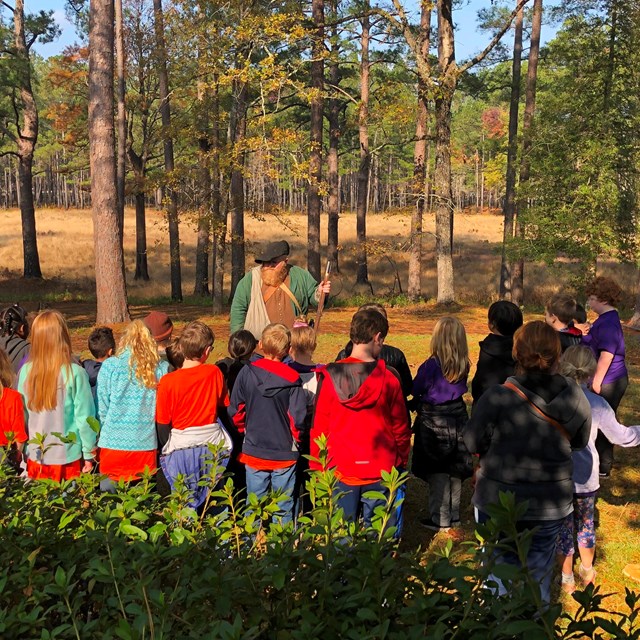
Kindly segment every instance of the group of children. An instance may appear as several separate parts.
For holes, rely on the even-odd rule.
[[[325,366],[314,363],[315,331],[299,318],[291,330],[280,324],[267,325],[258,342],[249,331],[239,330],[228,339],[229,356],[215,365],[207,363],[215,339],[209,327],[198,321],[187,324],[177,338],[172,337],[173,325],[167,315],[157,311],[128,325],[117,347],[111,329],[98,326],[87,341],[94,359],[78,362],[72,354],[70,336],[63,316],[50,309],[37,314],[29,328],[25,312],[15,304],[0,315],[0,446],[11,446],[11,462],[17,466],[26,447],[26,474],[31,478],[67,479],[92,470],[98,457],[103,490],[113,490],[114,482],[138,480],[144,472],[157,473],[159,491],[168,492],[184,481],[194,508],[204,508],[208,490],[199,479],[228,466],[239,489],[261,496],[274,489],[283,492],[276,518],[284,524],[293,520],[301,507],[306,468],[319,468],[319,437],[326,438],[327,462],[337,475],[339,503],[348,518],[370,522],[385,493],[381,473],[409,467],[412,431],[409,411],[416,411],[411,471],[429,484],[428,514],[420,523],[436,532],[460,525],[461,483],[473,474],[474,460],[465,446],[463,435],[469,416],[464,399],[470,365],[465,327],[455,317],[442,317],[434,327],[428,359],[420,366],[413,381],[403,352],[385,343],[389,327],[384,307],[367,303],[352,318],[348,343],[335,361]],[[628,382],[622,331],[616,308],[621,290],[611,279],[597,278],[588,288],[588,306],[600,316],[591,327],[574,297],[558,293],[546,305],[545,322],[556,331],[563,352],[562,373],[583,384],[594,414],[587,453],[575,453],[575,515],[583,581],[593,581],[593,506],[600,476],[611,472],[611,441],[628,447],[638,443],[637,428],[625,429],[614,416]],[[488,310],[489,335],[480,343],[480,355],[471,387],[474,408],[484,393],[517,373],[513,350],[514,336],[524,323],[520,309],[508,301],[494,302]],[[558,545],[566,590],[572,586],[573,520],[568,518]],[[99,421],[99,433],[91,427],[92,417]]]

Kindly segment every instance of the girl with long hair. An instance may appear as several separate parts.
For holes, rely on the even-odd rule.
[[[556,331],[543,321],[534,321],[521,326],[514,335],[513,354],[516,364],[516,375],[508,378],[504,385],[494,385],[480,397],[462,436],[471,453],[480,454],[473,500],[479,523],[488,520],[487,505],[500,503],[500,492],[513,492],[516,502],[526,504],[519,514],[518,531],[531,530],[531,541],[526,558],[526,565],[531,575],[540,585],[540,600],[544,607],[550,600],[550,587],[557,537],[564,519],[573,511],[572,451],[582,449],[588,444],[591,428],[591,408],[585,395],[576,382],[557,373],[562,347]],[[520,565],[516,551],[503,547],[494,549],[493,560],[496,564]],[[494,577],[499,593],[506,593],[508,586]]]
[[[98,444],[100,449],[100,472],[108,478],[100,484],[104,490],[110,490],[115,482],[122,480],[127,481],[138,479],[145,470],[156,471],[157,443],[155,420],[157,383],[168,370],[168,363],[160,359],[156,342],[142,320],[135,320],[129,324],[120,340],[116,356],[105,360],[98,375],[97,393],[98,413],[101,424],[101,430]]]
[[[468,417],[466,406],[462,397],[467,390],[467,378],[470,367],[466,334],[463,324],[454,317],[443,317],[436,323],[431,340],[431,355],[419,368],[413,383],[413,395],[418,404],[417,415],[414,425],[415,437],[412,464],[412,472],[429,483],[429,516],[421,521],[422,525],[431,530],[441,531],[460,525],[460,501],[462,480],[469,475],[471,466],[470,457],[462,442],[461,434]]]
[[[82,367],[72,361],[71,340],[65,320],[59,312],[47,309],[36,316],[31,331],[31,347],[27,363],[19,370],[18,391],[22,394],[27,411],[27,425],[29,437],[27,468],[28,476],[35,479],[44,478],[59,481],[76,477],[82,472],[90,472],[93,466],[96,435],[86,419],[95,416],[95,406],[87,374]]]

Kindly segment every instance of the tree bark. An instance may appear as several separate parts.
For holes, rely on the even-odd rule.
[[[504,219],[503,240],[501,264],[499,294],[501,299],[511,299],[511,281],[512,265],[507,252],[508,244],[513,239],[515,211],[516,204],[515,197],[518,123],[520,96],[523,23],[523,7],[518,13],[515,23],[515,30],[512,69],[512,78],[510,103],[505,197],[503,211]]]
[[[543,11],[542,0],[534,0],[531,39],[528,63],[525,105],[523,120],[523,144],[520,171],[520,186],[529,181],[530,169],[529,153],[532,143],[532,126],[535,113],[537,78],[537,72],[539,57],[542,16]],[[512,274],[512,301],[519,306],[523,306],[524,298],[524,259],[519,259],[514,266]],[[518,237],[523,237],[525,229],[522,220],[517,220],[516,233]],[[518,202],[518,209],[522,209],[528,203]]]
[[[311,101],[310,128],[309,184],[307,205],[308,223],[308,246],[307,267],[312,276],[317,280],[321,279],[320,236],[321,197],[320,190],[322,179],[323,112],[324,102],[323,96],[324,88],[324,0],[312,0],[312,18],[315,29],[313,40],[311,68],[311,86],[313,93]]]
[[[92,213],[93,218],[97,307],[97,324],[123,322],[129,320],[122,248],[119,237],[117,207],[114,124],[113,120],[114,46],[114,9],[113,0],[90,0],[89,41],[90,45],[89,66],[89,125]]]
[[[339,63],[340,51],[337,25],[333,25],[331,32],[331,55],[329,65],[329,81],[332,86],[332,96],[329,102],[328,118],[329,122],[329,147],[327,161],[328,191],[328,258],[332,263],[334,273],[339,273],[339,234],[340,201],[339,184],[339,153],[341,102],[337,97],[337,91],[341,78]],[[334,0],[332,10],[334,24],[337,18],[339,0]]]
[[[115,18],[115,41],[117,80],[117,186],[119,235],[121,244],[123,244],[124,226],[126,163],[126,148],[127,128],[125,104],[125,51],[124,30],[122,6],[122,0],[114,0]]]
[[[182,291],[178,211],[178,199],[176,190],[170,184],[174,178],[173,173],[175,169],[173,141],[171,130],[171,111],[170,106],[166,48],[164,34],[164,23],[162,5],[162,0],[153,0],[154,14],[154,24],[159,85],[160,105],[160,110],[162,122],[163,136],[164,165],[167,179],[169,183],[166,188],[169,198],[167,214],[169,233],[170,266],[171,278],[171,298],[175,301],[182,301]]]
[[[18,163],[18,180],[19,202],[21,213],[23,248],[23,277],[28,278],[41,278],[42,274],[39,259],[33,189],[33,167],[34,153],[38,138],[39,128],[38,111],[31,84],[31,63],[26,40],[25,27],[24,0],[16,0],[14,11],[14,41],[17,61],[19,66],[18,81],[22,115],[22,124],[18,129],[17,143]]]
[[[234,83],[231,130],[231,135],[234,151],[233,165],[230,184],[231,198],[231,286],[230,297],[232,300],[237,284],[244,275],[245,267],[244,209],[244,175],[245,153],[242,147],[246,131],[246,116],[248,87],[245,82],[238,81]]]
[[[428,105],[427,88],[423,79],[419,75],[418,82],[418,110],[416,126],[416,140],[414,150],[413,186],[415,202],[411,221],[407,295],[412,300],[416,300],[421,297],[422,246],[423,220],[425,205],[427,137],[428,117]],[[431,4],[427,2],[422,2],[419,38],[419,47],[420,55],[428,62],[430,39]]]
[[[458,77],[455,59],[454,30],[452,12],[452,0],[438,0],[438,62],[440,70],[439,85],[435,100],[435,134],[436,138],[434,184],[436,229],[437,299],[438,304],[450,304],[454,302],[454,278],[452,257],[453,239],[454,206],[451,181],[451,107]]]
[[[367,252],[366,242],[367,242],[366,222],[368,203],[368,192],[370,161],[368,130],[369,85],[370,65],[369,55],[370,35],[370,26],[369,5],[366,1],[363,7],[364,14],[361,20],[362,33],[361,38],[360,85],[360,100],[358,117],[360,160],[357,178],[356,225],[357,236],[356,245],[356,284],[369,284],[368,275]]]
[[[146,230],[146,214],[145,195],[144,191],[139,191],[135,193],[136,211],[136,263],[134,279],[137,280],[150,281],[148,269]]]
[[[218,79],[216,75],[214,86],[214,92],[212,100],[212,118],[213,122],[212,143],[212,211],[214,244],[213,249],[214,253],[213,264],[213,314],[223,313],[224,264],[226,243],[227,223],[226,205],[223,208],[220,164],[220,107]]]

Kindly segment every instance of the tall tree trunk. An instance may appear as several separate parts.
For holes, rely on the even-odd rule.
[[[173,173],[175,169],[173,141],[171,130],[171,111],[170,106],[166,48],[165,44],[162,0],[153,0],[154,14],[154,26],[158,69],[160,108],[163,132],[164,163],[166,175],[169,185],[173,179]],[[169,233],[170,266],[171,278],[171,298],[175,301],[182,301],[182,291],[178,211],[178,195],[172,186],[165,187],[169,197],[167,214]]]
[[[137,280],[150,281],[148,270],[147,247],[146,234],[146,212],[145,195],[144,191],[137,191],[135,194],[136,216],[136,263],[134,279]]]
[[[234,84],[232,112],[231,135],[234,151],[233,165],[230,184],[231,198],[231,286],[230,297],[233,298],[237,284],[244,275],[245,267],[244,209],[244,175],[245,153],[242,147],[246,130],[246,107],[248,88],[246,82],[239,81]]]
[[[436,230],[437,302],[441,304],[450,304],[454,302],[454,278],[452,257],[453,241],[454,206],[451,181],[451,107],[457,83],[457,69],[455,61],[454,30],[452,12],[452,0],[438,0],[438,61],[440,70],[439,87],[435,101],[435,130],[436,141],[434,183]]]
[[[226,243],[227,221],[226,204],[223,208],[220,163],[220,109],[218,77],[216,75],[214,85],[214,91],[212,99],[212,118],[213,122],[212,143],[212,209],[214,248],[213,271],[213,314],[221,313],[223,309],[224,265]]]
[[[340,206],[339,179],[339,153],[341,102],[337,97],[337,88],[341,79],[339,64],[340,50],[338,36],[338,27],[335,23],[331,31],[331,55],[329,65],[329,81],[332,86],[332,96],[329,102],[328,118],[329,122],[329,147],[327,161],[328,191],[328,259],[332,262],[333,270],[339,272],[338,252],[339,238],[338,234],[339,228]],[[332,8],[332,17],[334,24],[337,20],[339,0],[334,0]]]
[[[361,20],[362,33],[361,38],[360,87],[360,100],[358,118],[360,160],[357,178],[356,226],[357,236],[356,259],[356,284],[369,284],[368,278],[366,221],[368,204],[368,192],[370,160],[368,133],[369,79],[370,71],[369,49],[370,41],[370,27],[369,4],[367,0],[363,7],[364,15]]]
[[[199,197],[195,279],[194,288],[194,295],[203,296],[209,296],[209,258],[212,221],[211,201],[212,196],[211,173],[209,163],[210,144],[209,139],[209,121],[208,114],[209,102],[206,97],[204,88],[199,87],[197,124],[198,130]]]
[[[315,29],[313,40],[311,70],[311,87],[314,93],[311,101],[310,128],[309,186],[307,203],[308,223],[308,248],[307,267],[312,276],[317,280],[321,279],[320,250],[320,232],[321,200],[320,190],[322,179],[323,112],[324,101],[323,97],[324,87],[324,0],[312,0],[312,18]]]
[[[407,295],[413,301],[421,297],[422,248],[423,220],[425,205],[427,134],[428,120],[428,109],[427,88],[423,79],[419,76],[418,83],[418,110],[416,126],[416,140],[414,150],[413,188],[415,195],[415,203],[411,223]],[[420,44],[419,51],[424,61],[428,61],[430,42],[431,3],[427,2],[422,2],[419,38]]]
[[[127,131],[125,101],[125,49],[122,0],[114,0],[115,16],[115,42],[117,78],[117,178],[118,218],[120,242],[123,243],[124,225],[125,191],[126,165],[126,143]]]
[[[24,0],[16,0],[14,11],[14,41],[19,69],[18,79],[22,116],[22,123],[17,137],[19,205],[21,212],[23,247],[23,274],[25,278],[41,278],[42,274],[39,259],[33,190],[33,159],[39,131],[39,121],[37,107],[31,84],[31,64],[26,40],[25,27]]]
[[[529,181],[530,167],[529,155],[532,143],[532,126],[535,113],[537,78],[537,72],[539,57],[542,16],[543,11],[542,0],[534,0],[531,39],[528,61],[527,79],[525,103],[523,122],[523,144],[520,171],[520,186]],[[523,306],[524,298],[524,287],[523,283],[524,271],[524,259],[519,259],[514,266],[512,274],[512,301],[519,306]],[[524,224],[518,219],[516,230],[517,237],[524,237]],[[521,201],[518,205],[518,209],[522,210],[526,203]]]
[[[513,239],[515,210],[515,196],[518,122],[520,97],[523,22],[523,7],[518,12],[515,24],[515,30],[512,69],[512,79],[510,103],[507,158],[506,185],[503,212],[504,218],[503,241],[500,276],[499,295],[501,299],[511,299],[511,278],[512,266],[507,252],[508,244]]]
[[[129,320],[122,248],[120,241],[117,214],[117,205],[114,124],[113,120],[114,46],[114,9],[113,0],[90,0],[89,41],[90,45],[89,66],[89,104],[88,108],[91,176],[92,214],[93,219],[97,308],[97,324],[123,322]]]

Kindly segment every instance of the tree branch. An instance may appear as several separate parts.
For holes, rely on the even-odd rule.
[[[19,157],[18,153],[14,151],[1,151],[0,153],[0,157],[12,156]]]
[[[13,13],[16,10],[3,0],[1,0],[0,3],[2,5],[7,8],[7,9]]]
[[[462,74],[480,62],[489,54],[502,38],[511,25],[517,14],[530,0],[519,0],[516,6],[503,26],[496,34],[484,50],[459,68],[459,73]]]

